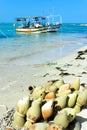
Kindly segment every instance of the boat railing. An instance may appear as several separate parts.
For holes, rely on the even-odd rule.
[[[47,16],[48,21],[50,21],[55,24],[62,24],[62,16],[60,15],[51,15]]]

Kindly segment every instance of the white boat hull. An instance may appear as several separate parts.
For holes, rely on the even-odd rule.
[[[58,28],[49,28],[48,27],[47,32],[57,32],[58,30]]]
[[[19,32],[25,32],[29,33],[36,32],[42,32],[47,30],[47,27],[42,27],[38,28],[16,28],[16,31]]]

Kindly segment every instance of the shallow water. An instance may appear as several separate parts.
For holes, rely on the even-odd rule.
[[[79,48],[85,45],[87,45],[87,28],[86,24],[63,24],[57,33],[44,33],[24,34],[16,33],[12,23],[7,23],[9,24],[0,24],[0,63],[1,65],[6,64],[10,64],[8,63],[15,64],[33,64],[48,62],[55,60],[62,57]]]

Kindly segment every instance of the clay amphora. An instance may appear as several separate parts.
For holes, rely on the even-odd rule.
[[[47,92],[49,92],[50,88],[51,85],[52,87],[53,83],[54,82],[50,81],[48,82],[47,82],[41,85],[45,88],[46,93]]]
[[[78,113],[81,111],[81,107],[77,102],[75,106],[74,107],[74,108],[77,114]]]
[[[81,111],[81,107],[86,105],[87,103],[87,92],[86,94],[84,90],[82,91],[80,91],[80,93],[78,95],[76,104],[74,108],[76,111],[76,113],[79,113]]]
[[[56,93],[56,97],[60,96],[67,95],[71,93],[71,90],[69,89],[67,90]]]
[[[30,105],[30,99],[28,95],[27,97],[23,97],[23,99],[20,99],[17,104],[16,107],[17,112],[18,112],[23,115],[25,115]]]
[[[48,90],[47,87],[45,91],[48,92],[56,92],[57,91],[57,87],[54,85],[50,85],[52,86],[49,86]]]
[[[51,116],[53,113],[53,105],[54,101],[52,100],[50,100],[46,102],[41,108],[42,116],[44,120],[47,120],[50,116],[51,118]]]
[[[70,121],[68,122],[72,122],[75,118],[76,116],[76,112],[74,108],[71,108],[67,107],[63,109],[62,108],[61,112],[67,112],[67,119]]]
[[[69,120],[67,118],[67,112],[66,111],[60,112],[62,111],[58,112],[58,113],[55,117],[53,121],[54,121],[55,124],[60,125],[64,128],[67,128],[69,124]]]
[[[31,97],[35,100],[41,97],[42,98],[46,97],[45,96],[45,88],[43,86],[39,86],[35,88],[31,96],[33,96]]]
[[[24,125],[24,128],[25,130],[30,128],[33,124],[30,120],[29,121],[27,117],[27,120]]]
[[[63,130],[63,127],[61,125],[51,124],[50,124],[47,129],[48,130]]]
[[[29,130],[47,130],[47,127],[50,125],[47,123],[42,122],[44,123],[36,123],[31,126]]]
[[[81,91],[78,96],[77,99],[77,105],[78,103],[80,107],[81,105],[81,107],[86,105],[87,101],[87,94],[86,96],[87,92],[86,94],[85,91]]]
[[[79,90],[80,86],[80,78],[79,78],[72,83],[70,88],[73,90]]]
[[[45,99],[54,99],[55,97],[55,92],[50,92],[45,95]]]
[[[32,94],[34,90],[36,87],[33,85],[29,85],[28,88],[29,94]]]
[[[69,90],[71,85],[68,83],[66,84],[61,85],[61,87],[60,87],[58,92],[63,92],[61,91]]]
[[[24,126],[25,120],[24,115],[21,114],[16,111],[14,114],[12,125],[13,125],[13,128],[18,129],[22,128]]]
[[[73,107],[75,105],[77,97],[77,93],[71,93],[73,94],[69,94],[68,97],[69,97],[68,102],[68,107]]]
[[[65,95],[55,98],[56,103],[55,106],[56,107],[58,107],[62,109],[66,107],[68,99],[67,95]]]
[[[28,110],[27,112],[27,116],[28,120],[32,121],[30,122],[35,122],[39,119],[41,115],[41,111],[40,106],[41,108],[42,99],[40,98],[38,99],[33,101],[31,106]]]
[[[56,81],[53,85],[57,87],[58,90],[64,83],[64,81],[62,80],[58,80],[60,81]]]

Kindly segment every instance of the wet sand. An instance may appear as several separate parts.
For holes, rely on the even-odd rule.
[[[15,62],[14,64],[1,64],[0,67],[0,117],[2,117],[2,113],[6,113],[6,109],[10,109],[16,106],[17,101],[24,96],[28,94],[28,85],[33,85],[37,86],[46,82],[50,80],[62,79],[67,83],[71,83],[76,79],[79,77],[81,82],[80,84],[84,87],[87,86],[87,46],[81,48],[75,52],[74,52],[69,55],[55,61],[47,63],[39,64],[26,64],[28,63],[23,64],[19,64]],[[87,125],[87,109],[85,108],[82,112],[77,115],[82,117],[81,118],[85,119],[86,117],[86,127]],[[87,130],[87,128],[83,130]],[[85,121],[84,119],[84,121],[83,124]]]

